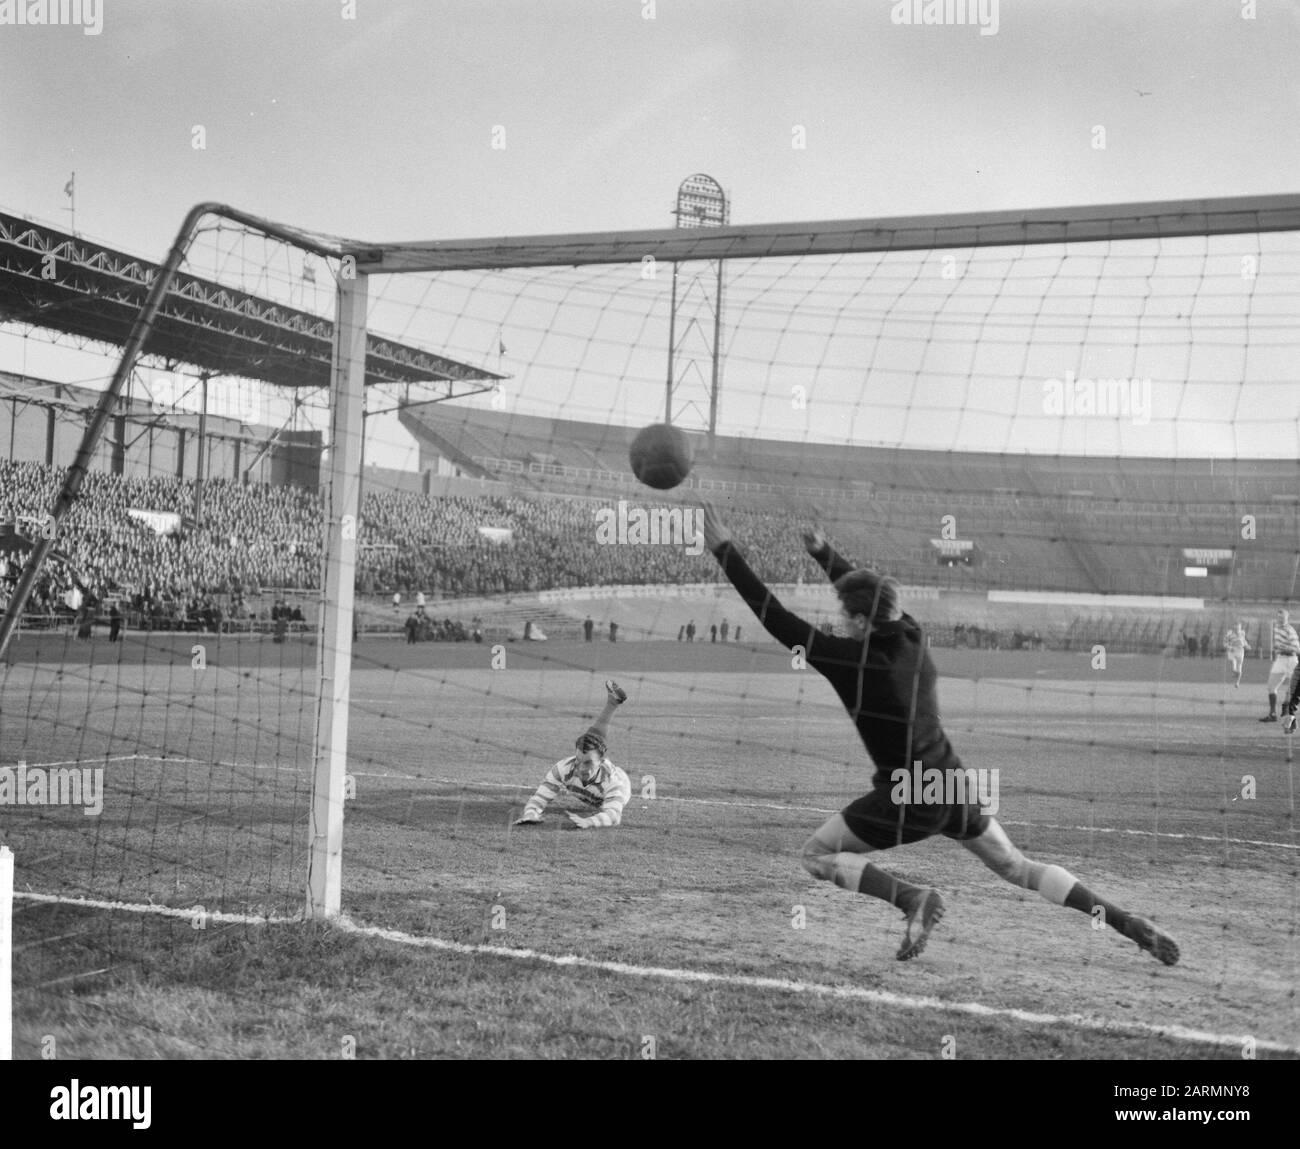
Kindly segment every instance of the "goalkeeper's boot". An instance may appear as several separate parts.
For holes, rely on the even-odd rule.
[[[1287,734],[1294,734],[1297,729],[1297,716],[1293,711],[1284,717],[1282,725],[1283,732]]]
[[[928,889],[921,892],[910,909],[906,911],[907,917],[905,939],[897,953],[897,960],[906,961],[920,955],[924,950],[931,932],[942,920],[946,911],[945,902],[937,890]]]
[[[1171,966],[1178,962],[1180,955],[1179,947],[1171,937],[1163,932],[1149,920],[1136,915],[1131,915],[1126,935],[1137,943],[1142,950],[1149,953],[1162,963]]]
[[[617,683],[612,680],[606,680],[605,685],[606,690],[609,697],[615,704],[621,704],[627,700],[627,694]]]

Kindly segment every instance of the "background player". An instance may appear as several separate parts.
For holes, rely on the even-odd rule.
[[[1283,732],[1289,735],[1297,732],[1297,713],[1300,709],[1300,672],[1297,672],[1293,679],[1288,700],[1285,705],[1285,711],[1283,719]]]
[[[623,809],[631,796],[630,781],[626,773],[606,758],[606,738],[609,723],[615,711],[627,698],[626,693],[612,680],[605,683],[607,699],[600,716],[576,741],[577,754],[555,763],[525,807],[515,827],[541,824],[543,811],[556,798],[563,795],[586,814],[581,814],[565,809],[571,828],[579,829],[612,827],[620,824]]]
[[[1274,657],[1268,680],[1269,713],[1259,722],[1274,722],[1278,720],[1277,704],[1279,690],[1288,691],[1300,657],[1300,637],[1290,623],[1288,610],[1280,609],[1275,614],[1272,627],[1272,648]]]
[[[1234,628],[1228,630],[1224,638],[1224,645],[1231,670],[1235,674],[1234,687],[1239,688],[1244,664],[1245,652],[1251,648],[1245,634],[1244,622],[1239,620]]]
[[[1090,914],[1100,907],[1106,923],[1169,966],[1180,958],[1176,942],[1150,922],[1094,894],[1062,867],[1029,860],[1013,845],[998,822],[974,804],[949,806],[894,802],[892,774],[896,769],[961,769],[961,764],[941,726],[935,689],[937,674],[920,626],[899,608],[897,583],[872,571],[852,568],[817,531],[804,533],[805,547],[834,583],[851,636],[828,636],[784,608],[750,569],[712,505],[704,504],[704,541],[733,585],[769,633],[788,648],[803,646],[807,663],[826,677],[848,710],[876,768],[872,790],[826,821],[805,844],[801,860],[812,876],[887,901],[904,912],[907,932],[896,957],[906,961],[922,952],[933,928],[943,919],[946,904],[937,890],[907,883],[868,861],[868,854],[942,834],[958,841],[1007,882],[1039,892],[1046,900]]]

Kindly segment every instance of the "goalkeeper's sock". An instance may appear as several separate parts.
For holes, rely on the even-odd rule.
[[[857,892],[883,900],[901,909],[908,913],[917,900],[926,893],[928,889],[909,884],[877,866],[862,860],[862,871],[855,888]]]
[[[1109,901],[1095,894],[1077,880],[1066,897],[1065,905],[1094,917],[1097,909],[1101,910],[1103,924],[1108,925],[1127,936],[1132,915]]]
[[[1037,891],[1048,901],[1092,915],[1097,908],[1101,908],[1103,922],[1126,935],[1132,915],[1109,901],[1095,894],[1068,871],[1059,866],[1028,862],[1024,885]]]

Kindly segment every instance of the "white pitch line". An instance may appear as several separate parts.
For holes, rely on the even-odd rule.
[[[955,1013],[982,1018],[1001,1018],[1034,1025],[1067,1026],[1088,1031],[1144,1037],[1160,1037],[1193,1044],[1240,1045],[1249,1038],[1257,1049],[1280,1053],[1300,1053],[1300,1047],[1240,1034],[1223,1034],[1176,1025],[1158,1025],[1132,1021],[1116,1021],[1076,1014],[1061,1015],[990,1006],[979,1002],[949,1001],[931,997],[916,997],[887,991],[792,980],[667,967],[655,967],[569,955],[554,955],[532,950],[458,942],[379,927],[357,925],[343,916],[331,922],[344,932],[414,947],[458,954],[533,961],[561,968],[578,968],[624,976],[782,992],[862,1002],[908,1010]],[[197,911],[154,905],[121,903],[15,891],[15,899],[193,920]],[[301,917],[276,917],[213,912],[204,915],[214,922],[253,925],[282,925],[302,922]]]
[[[1263,840],[1229,838],[1209,835],[1091,826],[1056,824],[999,819],[1002,825],[1040,829],[1163,838],[1174,840],[1202,841],[1217,844],[1246,845],[1279,848],[1287,850],[1300,850],[1300,844]],[[838,809],[756,802],[745,802],[666,796],[658,796],[653,801],[754,809],[764,809],[819,814],[839,813]],[[529,785],[437,778],[425,778],[409,775],[377,774],[373,775],[355,775],[359,777],[395,778],[453,785],[518,790],[529,790]]]
[[[1190,1043],[1240,1046],[1248,1035],[1222,1034],[1175,1025],[1156,1025],[1139,1022],[1115,1021],[1081,1015],[1047,1014],[990,1006],[977,1002],[958,1002],[899,994],[887,991],[775,978],[666,967],[654,967],[568,955],[557,956],[532,950],[463,943],[413,935],[379,927],[362,927],[343,919],[339,923],[344,930],[405,945],[471,956],[489,956],[534,961],[563,968],[572,967],[626,976],[784,992],[864,1002],[903,1009],[961,1013],[982,1018],[1004,1018],[1035,1025],[1070,1026],[1086,1030],[1146,1037],[1157,1036]],[[1280,1053],[1300,1052],[1300,1048],[1266,1040],[1253,1039],[1257,1048]]]
[[[999,819],[1003,825],[1036,829],[1159,838],[1177,841],[1196,841],[1220,845],[1254,846],[1299,851],[1300,844],[1199,834],[1096,826],[1041,823],[1018,820]],[[759,809],[828,815],[839,812],[839,808],[823,808],[808,806],[758,802],[747,802],[668,796],[659,796],[654,801],[707,806],[718,806],[742,809]],[[408,781],[469,787],[514,790],[529,790],[530,783],[502,783],[433,777],[389,772],[384,773],[353,771],[352,777]],[[297,767],[174,758],[161,758],[144,755],[133,755],[111,759],[107,761],[133,760],[154,761],[193,765],[217,765],[243,769],[267,769],[288,772],[299,772]],[[78,764],[77,759],[66,762],[39,764],[46,767]]]
[[[15,899],[51,904],[58,904],[86,908],[135,913],[191,920],[201,913],[204,919],[212,922],[252,925],[271,925],[290,924],[302,921],[301,917],[274,917],[203,910],[198,906],[188,909],[152,904],[139,904],[80,898],[15,890],[13,895]]]

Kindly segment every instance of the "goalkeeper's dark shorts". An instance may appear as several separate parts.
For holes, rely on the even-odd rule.
[[[958,841],[970,840],[983,835],[990,818],[978,804],[954,805],[895,803],[889,790],[874,789],[843,809],[841,813],[850,831],[875,849],[882,850],[923,840],[940,834]]]

